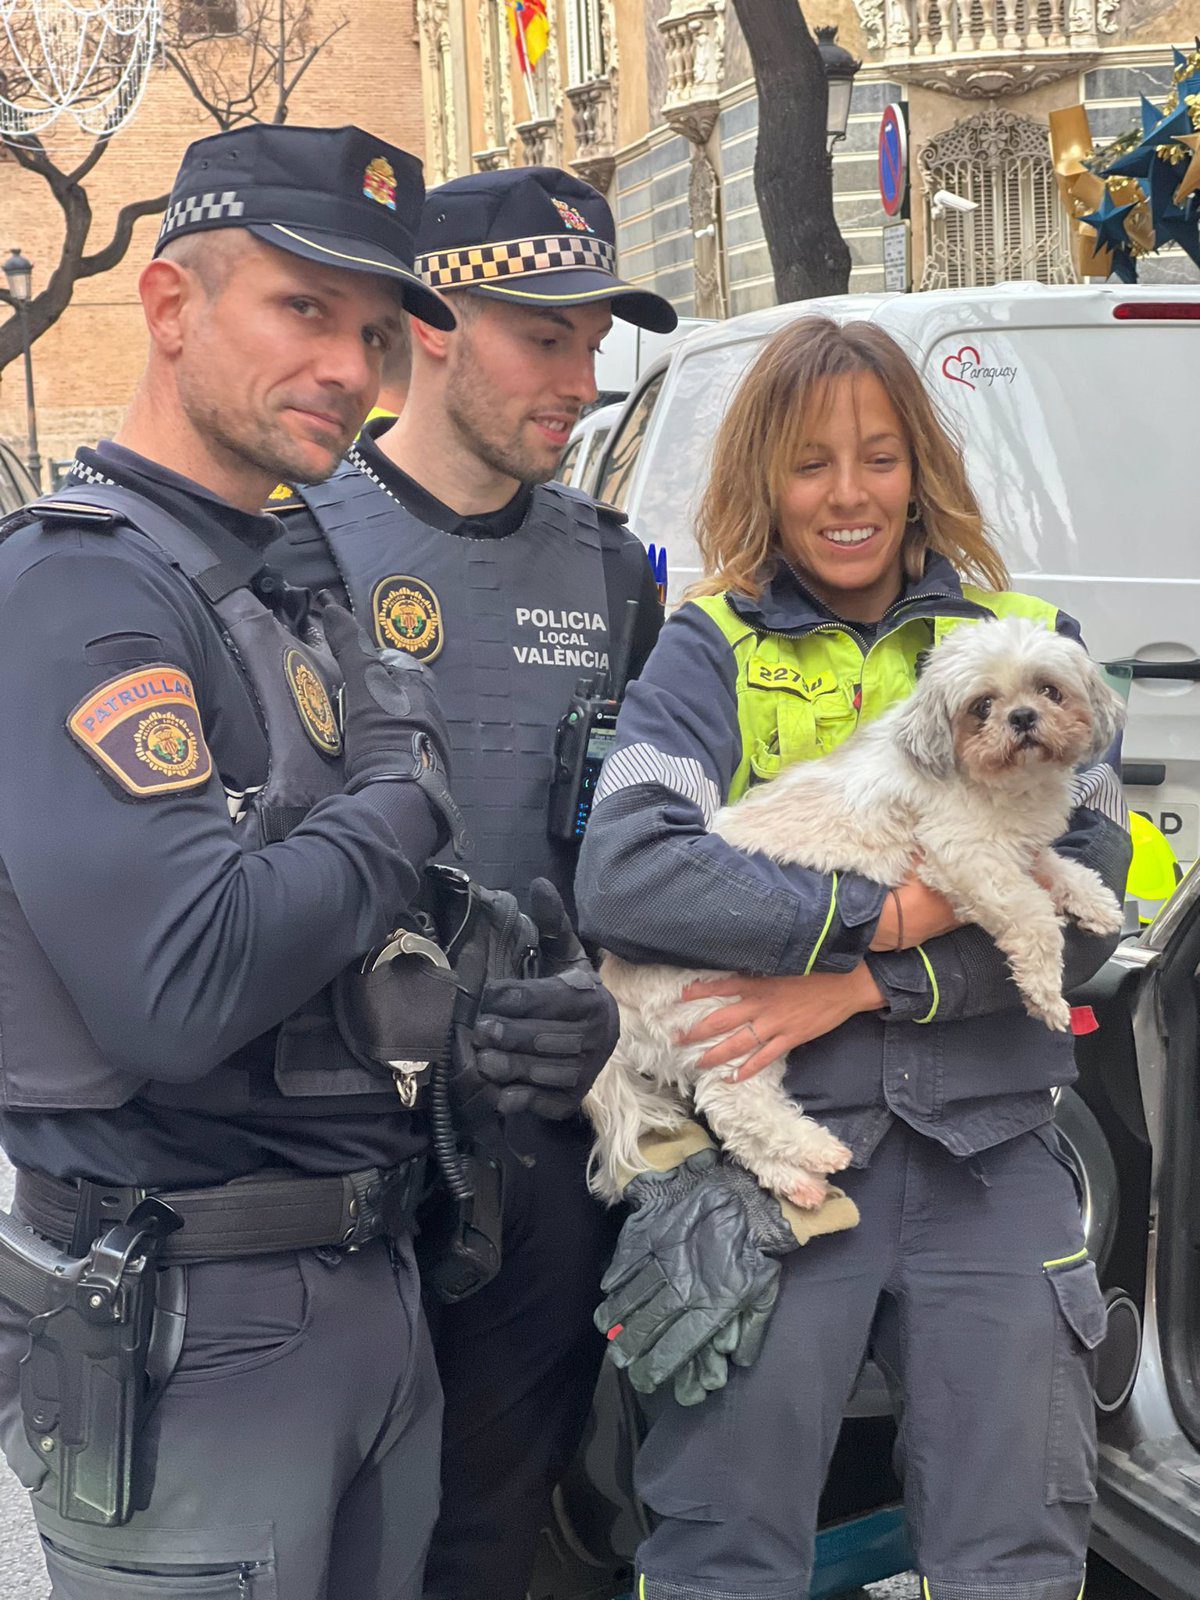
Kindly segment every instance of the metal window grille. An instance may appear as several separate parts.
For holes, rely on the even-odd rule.
[[[962,288],[1018,279],[1052,283],[1075,282],[1071,261],[1069,223],[1058,197],[1044,125],[994,108],[957,124],[925,146],[919,159],[925,191],[927,252],[920,288]],[[931,197],[941,189],[978,205],[971,213],[948,210],[939,218],[933,218]]]

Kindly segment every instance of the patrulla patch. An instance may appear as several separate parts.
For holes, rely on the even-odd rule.
[[[66,725],[71,737],[128,793],[142,798],[198,788],[207,782],[212,772],[211,756],[204,737],[192,681],[188,675],[170,664],[151,664],[124,673],[91,692],[71,713]]]
[[[444,641],[442,617],[439,600],[432,588],[421,580],[408,575],[395,575],[384,579],[376,585],[372,598],[372,612],[376,640],[380,647],[403,650],[423,662],[432,661],[441,651]]]
[[[286,652],[284,662],[286,676],[302,723],[309,738],[323,754],[332,757],[338,755],[343,747],[331,699],[324,684],[306,658],[293,648]]]

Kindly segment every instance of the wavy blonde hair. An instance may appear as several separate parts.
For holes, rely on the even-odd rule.
[[[968,481],[960,447],[950,434],[910,359],[891,336],[865,320],[840,324],[821,316],[806,316],[788,324],[767,343],[738,388],[715,437],[710,477],[700,506],[697,535],[704,562],[704,575],[688,593],[699,595],[735,590],[757,597],[766,583],[768,559],[779,548],[776,507],[803,442],[829,409],[835,380],[867,372],[878,378],[902,423],[910,455],[918,519],[907,525],[902,549],[905,574],[911,579],[920,577],[928,550],[946,556],[961,575],[995,591],[1008,587],[1005,564],[986,532],[979,507]]]

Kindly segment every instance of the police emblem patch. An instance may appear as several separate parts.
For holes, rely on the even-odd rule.
[[[212,774],[211,756],[205,741],[191,679],[172,665],[156,664],[131,670],[103,684],[78,704],[66,722],[69,734],[127,793],[142,797],[202,787]]]
[[[375,637],[381,648],[401,649],[422,662],[432,661],[441,651],[444,641],[443,625],[439,601],[434,591],[424,582],[411,576],[397,575],[383,579],[375,588],[372,598]]]
[[[302,723],[308,736],[320,752],[331,757],[341,754],[342,740],[331,700],[324,684],[308,661],[296,649],[287,649],[284,662],[286,676]]]
[[[552,202],[559,214],[565,226],[570,230],[590,233],[594,231],[580,212],[566,202],[553,197]]]
[[[389,161],[383,157],[377,157],[370,162],[364,171],[362,192],[364,196],[394,211],[396,207],[395,194],[395,172]]]

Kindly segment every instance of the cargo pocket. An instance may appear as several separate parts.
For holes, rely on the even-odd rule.
[[[43,1539],[43,1550],[55,1600],[149,1600],[172,1600],[172,1596],[188,1600],[281,1600],[274,1555],[268,1533],[265,1542],[253,1541],[258,1558],[207,1563],[201,1560],[161,1566],[156,1570],[144,1570],[120,1564],[127,1558],[118,1553],[104,1563],[73,1555]]]
[[[1093,1388],[1093,1353],[1105,1336],[1107,1314],[1095,1267],[1084,1251],[1077,1256],[1043,1264],[1054,1302],[1054,1340],[1046,1471],[1046,1504],[1095,1500],[1097,1458]]]

